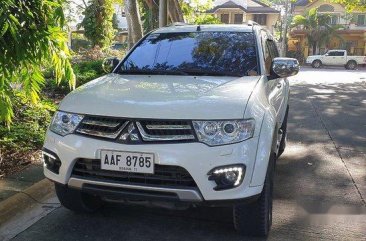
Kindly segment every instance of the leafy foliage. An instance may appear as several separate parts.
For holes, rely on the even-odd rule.
[[[195,20],[194,21],[195,24],[219,24],[222,22],[219,19],[211,15],[207,14],[204,14],[197,16]]]
[[[149,6],[148,1],[144,0],[139,0],[139,9],[141,14],[141,18],[143,26],[142,25],[145,34],[153,30],[154,29],[158,28],[159,24],[159,10],[158,1],[152,1],[150,5]]]
[[[84,61],[79,63],[75,63],[73,66],[76,77],[76,87],[80,86],[84,84],[105,74],[105,73],[102,68],[102,64],[103,60],[93,60],[89,61]],[[52,76],[48,76],[51,78],[47,80],[46,85],[44,91],[48,94],[55,94],[55,93],[63,95],[67,94],[70,90],[66,84],[65,83],[57,84],[53,81]]]
[[[85,36],[92,42],[93,47],[95,46],[106,47],[110,46],[114,37],[114,33],[115,31],[113,27],[113,16],[114,10],[112,4],[113,0],[89,0],[89,4],[86,8],[84,12],[84,18],[79,27],[84,27],[85,32]]]
[[[335,26],[330,24],[330,15],[326,14],[322,14],[318,13],[318,8],[312,8],[307,12],[303,15],[297,15],[293,17],[292,27],[302,26],[306,32],[306,36],[310,45],[312,45],[314,55],[316,50],[320,46],[325,44],[329,42],[332,37],[336,37],[342,40],[340,36],[337,35],[336,30],[341,27],[336,25]]]
[[[213,16],[209,18],[209,15],[204,15],[202,16],[200,15],[213,7],[213,0],[202,1],[198,0],[187,0],[189,1],[180,0],[180,5],[185,18],[187,23],[217,23],[218,19],[217,21]]]
[[[14,121],[11,130],[4,126],[0,126],[0,151],[0,176],[7,170],[15,171],[13,170],[22,163],[21,161],[28,160],[42,147],[46,130],[51,120],[52,114],[57,108],[50,100],[42,98],[40,101],[35,104],[30,103],[24,93],[15,91],[12,101],[14,108]]]
[[[366,11],[366,1],[364,0],[332,0],[332,2],[341,4],[346,7],[346,10],[350,12],[353,11]]]
[[[69,51],[66,43],[68,38],[62,29],[64,22],[64,17],[62,7],[62,0],[31,0],[27,1],[11,0],[1,0],[0,3],[0,122],[6,122],[9,126],[14,115],[12,101],[14,97],[14,90],[16,89],[24,93],[34,103],[39,100],[39,93],[44,82],[44,78],[42,74],[41,67],[43,62],[50,62],[54,69],[56,82],[59,83],[63,80],[68,80],[69,85],[72,89],[75,85],[75,77],[69,59]]]

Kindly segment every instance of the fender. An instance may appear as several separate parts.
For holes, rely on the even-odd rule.
[[[277,147],[277,125],[275,115],[276,117],[275,111],[271,107],[265,114],[262,121],[262,125],[257,147],[257,153],[252,176],[250,186],[260,186],[264,184],[265,179],[269,161],[270,160],[270,156],[272,152],[276,153],[278,148]]]

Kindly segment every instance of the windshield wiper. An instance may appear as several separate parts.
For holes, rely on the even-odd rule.
[[[187,73],[191,75],[204,76],[228,76],[233,77],[231,76],[238,77],[242,77],[243,75],[243,74],[235,72],[221,71],[215,71],[200,69],[191,69],[187,70],[183,70]]]
[[[121,70],[117,72],[120,74],[131,74],[152,75],[183,75],[188,76],[186,75],[205,76],[224,76],[237,77],[241,77],[244,75],[243,74],[235,72],[221,71],[215,71],[200,69],[194,69],[174,70],[160,70],[136,69],[132,69],[130,70]]]
[[[176,70],[149,70],[137,69],[135,70],[122,70],[118,71],[118,74],[133,74],[150,75],[188,75],[190,74],[184,71]]]

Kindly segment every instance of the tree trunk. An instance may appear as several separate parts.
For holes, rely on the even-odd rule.
[[[139,12],[138,1],[134,0],[126,0],[124,1],[125,7],[126,17],[128,25],[128,40],[129,48],[132,48],[134,44],[136,44],[142,37],[143,33],[141,21]]]
[[[148,8],[149,13],[147,14],[148,16],[146,20],[144,20],[149,22],[147,24],[146,22],[143,26],[145,32],[148,32],[159,27],[159,4],[157,0],[144,0],[145,8]]]
[[[316,55],[317,43],[318,42],[313,42],[312,47],[312,49],[313,55]]]
[[[159,27],[165,27],[167,24],[167,1],[169,0],[160,0],[159,3]]]
[[[289,0],[286,0],[285,3],[285,9],[283,23],[282,43],[281,46],[281,56],[284,57],[286,56],[287,48],[287,40],[288,24],[287,24],[289,8]]]
[[[168,0],[168,14],[171,21],[172,22],[184,22],[184,19],[181,7],[178,1],[174,0]]]

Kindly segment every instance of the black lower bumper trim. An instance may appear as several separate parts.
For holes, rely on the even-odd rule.
[[[179,197],[175,193],[165,192],[154,191],[142,190],[131,189],[127,188],[111,187],[102,186],[89,184],[84,184],[82,190],[83,192],[111,199],[132,200],[137,201],[144,200],[156,200],[175,201],[173,202],[179,201]]]
[[[204,200],[200,202],[193,202],[180,200],[177,194],[172,192],[165,192],[145,190],[141,190],[125,188],[115,187],[111,187],[89,184],[84,184],[81,191],[90,194],[99,196],[108,200],[115,200],[138,201],[158,201],[163,202],[182,203],[189,204],[197,206],[204,206],[219,207],[232,206],[238,204],[243,204],[255,202],[259,198],[260,194],[253,196],[239,199],[221,200]]]

